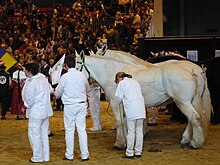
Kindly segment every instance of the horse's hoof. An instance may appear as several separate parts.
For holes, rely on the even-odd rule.
[[[115,150],[125,150],[125,148],[117,146],[113,146],[112,149]]]
[[[182,144],[181,147],[181,148],[186,149],[190,149],[197,150],[199,149],[194,147],[189,143],[184,143],[186,144]]]
[[[194,150],[198,150],[198,148],[196,148],[191,145],[190,146],[189,145],[190,149]]]
[[[121,150],[121,148],[117,146],[113,146],[112,149],[115,150]]]
[[[183,143],[185,144],[181,144],[181,148],[184,149],[189,149],[191,147],[189,143]]]

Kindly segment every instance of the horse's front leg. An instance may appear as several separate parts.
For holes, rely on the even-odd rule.
[[[116,137],[116,141],[114,145],[115,148],[120,149],[125,149],[126,147],[127,128],[127,125],[123,110],[123,106],[113,101],[111,101],[112,108],[116,121],[116,129],[117,133]]]

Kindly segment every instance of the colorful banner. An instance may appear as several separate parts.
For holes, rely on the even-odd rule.
[[[18,62],[7,52],[1,47],[0,48],[0,58],[2,62],[4,62],[6,69],[6,71],[10,68],[15,64]]]

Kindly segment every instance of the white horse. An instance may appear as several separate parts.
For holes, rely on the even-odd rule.
[[[125,62],[130,64],[137,65],[141,67],[149,68],[157,66],[155,67],[157,67],[165,65],[175,64],[176,66],[180,67],[186,71],[190,73],[192,73],[196,75],[197,77],[199,87],[199,91],[201,98],[202,96],[202,101],[205,113],[207,117],[207,121],[210,121],[211,111],[213,111],[213,107],[212,109],[210,94],[208,89],[207,80],[205,76],[204,69],[199,66],[189,61],[185,60],[171,60],[163,62],[158,63],[156,64],[152,64],[137,57],[129,53],[121,51],[115,50],[107,50],[107,46],[103,46],[101,49],[97,48],[97,50],[96,54],[101,55],[107,56],[122,62]],[[207,94],[205,95],[203,95],[204,88],[206,90]],[[94,55],[93,51],[90,55]],[[204,127],[207,127],[207,125],[204,125]]]
[[[203,126],[207,123],[205,114],[203,108],[202,101],[198,91],[198,83],[196,78],[192,74],[173,64],[156,67],[148,69],[130,64],[115,60],[109,57],[105,57],[93,55],[91,56],[86,56],[85,62],[79,61],[77,62],[81,62],[81,67],[85,66],[90,73],[90,76],[94,78],[103,88],[107,97],[110,101],[116,119],[117,127],[117,133],[116,142],[114,145],[120,148],[124,148],[125,143],[126,145],[126,140],[124,135],[126,131],[122,129],[126,123],[124,119],[121,119],[122,115],[121,114],[120,107],[115,101],[114,93],[116,89],[116,85],[114,81],[115,74],[120,71],[124,71],[131,74],[141,84],[143,96],[144,96],[145,100],[146,107],[150,107],[159,105],[163,103],[172,98],[180,108],[183,113],[188,117],[189,123],[186,128],[182,136],[181,144],[184,145],[186,144],[191,146],[194,148],[200,148],[203,144],[205,140],[205,136],[206,128]],[[206,95],[207,91],[202,92]]]

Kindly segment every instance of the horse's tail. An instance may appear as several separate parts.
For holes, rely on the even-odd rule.
[[[199,114],[200,118],[200,123],[203,130],[203,134],[205,139],[207,135],[207,130],[209,122],[210,122],[210,118],[212,107],[211,103],[210,94],[207,85],[207,81],[205,81],[204,91],[203,91],[202,95],[199,94],[198,87],[198,80],[195,76],[196,86],[196,92],[195,96],[192,101],[192,105],[198,108],[195,108],[196,112]]]
[[[210,92],[209,92],[207,80],[206,79],[204,88],[201,98],[202,96],[202,104],[205,112],[203,113],[205,113],[206,123],[206,130],[207,128],[207,127],[210,122],[211,117],[211,113],[213,110],[213,108],[211,102]],[[205,136],[207,135],[205,134],[204,134]]]

